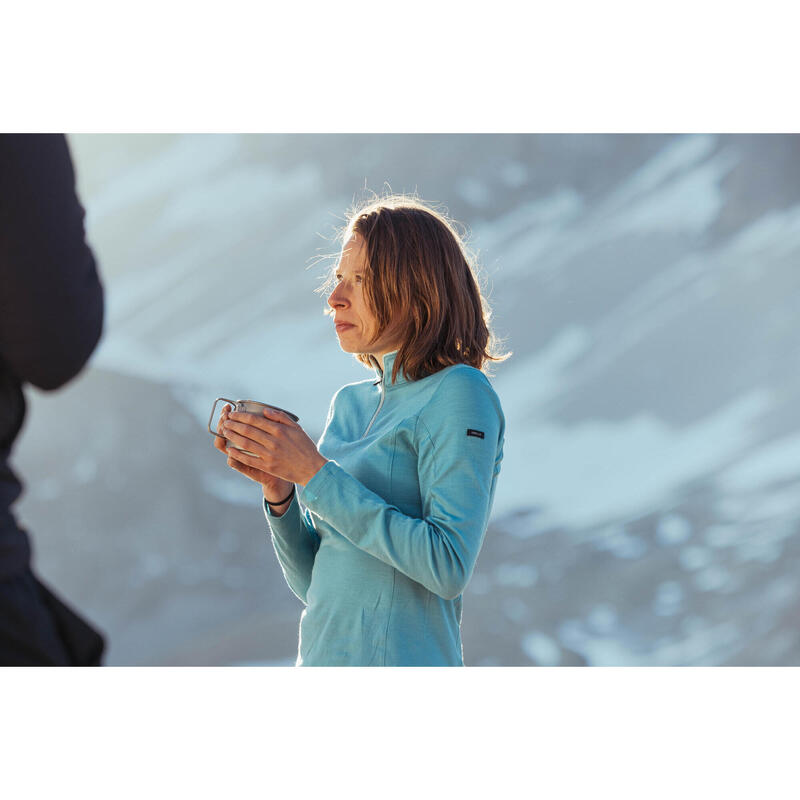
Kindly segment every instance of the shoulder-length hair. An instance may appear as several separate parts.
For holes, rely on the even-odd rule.
[[[353,233],[364,239],[368,264],[362,281],[365,299],[377,322],[374,342],[391,326],[400,330],[401,341],[391,377],[393,383],[400,367],[408,380],[418,380],[451,365],[464,363],[486,372],[490,361],[505,361],[512,353],[498,353],[498,342],[490,327],[491,310],[477,283],[475,262],[453,222],[446,214],[427,205],[415,196],[392,194],[356,206],[349,214],[346,224],[339,234],[344,243]],[[370,353],[357,353],[356,358],[368,367],[378,366]],[[335,279],[332,273],[320,290],[331,292]]]

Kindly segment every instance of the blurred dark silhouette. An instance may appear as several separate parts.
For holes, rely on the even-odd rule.
[[[43,665],[100,665],[105,645],[103,636],[50,590],[33,574],[31,542],[26,531],[17,523],[11,508],[22,492],[22,485],[8,463],[25,415],[24,383],[45,390],[55,390],[80,373],[99,340],[103,327],[104,305],[103,291],[92,252],[85,239],[84,212],[76,194],[74,169],[64,135],[4,134],[0,136],[0,664],[24,666]],[[52,459],[72,463],[76,454],[52,452]]]

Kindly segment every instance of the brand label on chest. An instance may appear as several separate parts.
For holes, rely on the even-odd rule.
[[[484,439],[484,432],[479,430],[473,429],[467,429],[467,436],[473,436],[477,438]]]

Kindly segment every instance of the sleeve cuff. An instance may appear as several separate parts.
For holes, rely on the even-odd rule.
[[[324,495],[330,485],[336,483],[337,475],[335,474],[343,469],[333,460],[328,460],[308,482],[305,487],[298,487],[298,491],[302,494],[302,501],[307,507],[314,504],[314,502]]]
[[[289,505],[282,515],[278,516],[272,512],[266,498],[263,498],[263,505],[266,516],[270,519],[280,520],[287,515],[292,508],[296,501],[298,496],[298,487],[296,487],[291,501]]]

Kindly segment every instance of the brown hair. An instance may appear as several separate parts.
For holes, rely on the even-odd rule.
[[[413,195],[391,194],[358,205],[350,211],[346,224],[339,234],[344,243],[352,233],[360,236],[366,244],[368,262],[363,281],[365,300],[378,321],[374,342],[391,326],[399,326],[402,342],[395,360],[391,382],[401,367],[408,380],[417,380],[453,364],[464,363],[484,371],[490,361],[505,361],[512,353],[496,353],[497,341],[489,326],[491,311],[478,286],[472,257],[447,214],[431,207]],[[377,365],[369,353],[358,353],[355,358],[370,368]],[[332,274],[319,291],[330,291],[335,279]]]

